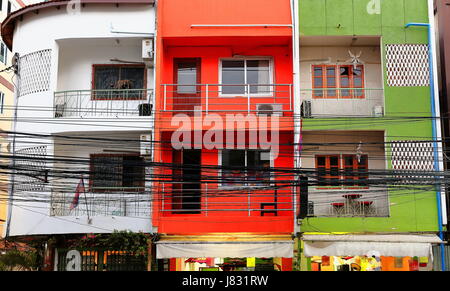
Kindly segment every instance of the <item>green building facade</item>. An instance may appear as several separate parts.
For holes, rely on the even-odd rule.
[[[302,105],[302,149],[300,153],[302,168],[319,170],[320,166],[330,171],[338,159],[341,175],[345,175],[346,164],[352,165],[350,154],[359,158],[367,154],[369,178],[394,177],[391,170],[406,170],[433,171],[433,141],[428,50],[428,27],[405,26],[409,23],[429,23],[427,0],[298,0],[299,20],[297,29],[300,47],[300,101]],[[323,234],[351,233],[356,234],[388,234],[435,233],[439,230],[438,205],[434,186],[400,185],[387,181],[383,193],[381,184],[377,187],[309,186],[312,213],[300,222],[300,233]],[[376,207],[376,212],[346,211],[345,199],[338,197],[358,193],[357,200]],[[375,102],[369,101],[373,95]],[[304,100],[309,100],[309,104],[304,104]],[[386,198],[381,202],[383,194]]]

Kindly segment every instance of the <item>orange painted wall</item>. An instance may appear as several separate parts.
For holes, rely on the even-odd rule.
[[[165,0],[159,2],[158,12],[164,17],[158,17],[159,23],[158,32],[162,34],[162,37],[178,37],[211,36],[287,36],[291,35],[291,29],[285,27],[275,28],[192,28],[191,25],[224,24],[291,24],[290,0],[188,0]]]
[[[173,214],[169,211],[160,212],[161,209],[170,210],[170,198],[165,200],[165,206],[159,204],[160,209],[154,209],[154,213],[158,214],[153,221],[154,225],[158,226],[161,233],[175,233],[179,234],[231,232],[290,233],[293,228],[293,210],[278,211],[278,216],[261,216],[259,211],[246,211],[250,209],[260,209],[260,203],[269,203],[274,201],[273,190],[256,190],[250,193],[250,207],[247,194],[239,193],[235,196],[230,197],[230,193],[226,191],[220,191],[217,184],[209,184],[203,183],[202,188],[203,193],[218,191],[215,195],[211,195],[206,198],[202,196],[202,203],[206,208],[207,202],[209,211],[198,214]],[[292,134],[283,131],[280,135],[280,146],[278,158],[274,160],[274,168],[293,168],[293,147],[287,144],[292,143]],[[287,187],[277,190],[279,209],[292,209],[292,187]],[[218,166],[219,159],[217,150],[202,150],[202,165],[209,166]],[[166,163],[172,163],[171,145],[167,143],[162,151],[162,160]],[[201,176],[218,176],[219,172],[204,170]],[[279,175],[276,180],[291,180],[293,176]],[[242,209],[242,211],[214,211],[223,208],[234,209]],[[170,183],[165,185],[164,192],[170,195]],[[162,173],[170,178],[172,171],[168,168]],[[166,133],[163,137],[165,141],[170,140],[170,133]],[[221,203],[229,203],[230,199],[238,205],[220,204]],[[163,192],[160,188],[159,194]]]
[[[166,0],[158,2],[158,25],[156,67],[156,98],[155,141],[170,141],[171,130],[170,126],[171,114],[163,113],[164,96],[161,84],[174,84],[173,58],[201,58],[201,84],[218,84],[220,58],[230,58],[235,55],[269,57],[273,59],[274,68],[273,83],[282,84],[293,84],[292,27],[222,28],[192,28],[191,24],[291,24],[290,1],[246,0]],[[163,207],[161,197],[163,193],[162,184],[155,183],[154,188],[156,197],[153,207],[153,223],[160,233],[200,233],[223,232],[264,232],[291,233],[293,229],[293,212],[285,211],[274,217],[262,217],[255,211],[249,217],[246,211],[233,212],[211,211],[207,216],[203,213],[199,215],[172,215],[168,212],[160,212]],[[154,162],[172,163],[171,145],[166,143],[156,145],[154,157]],[[283,146],[283,155],[274,161],[274,167],[293,167],[293,146]],[[292,116],[282,120],[283,137],[281,143],[292,143],[294,125]],[[202,165],[218,165],[218,152],[202,150]],[[247,103],[239,103],[237,98],[231,98],[219,102],[228,102],[238,110]],[[291,189],[280,190],[281,196],[289,197],[286,201],[291,208]],[[171,169],[157,169],[155,175],[162,174],[170,176]],[[264,199],[273,200],[272,196],[266,194]],[[164,188],[164,193],[170,193],[170,189]]]

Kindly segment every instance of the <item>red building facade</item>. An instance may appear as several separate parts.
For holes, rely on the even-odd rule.
[[[292,263],[292,236],[294,225],[294,206],[293,174],[287,170],[294,168],[294,123],[292,23],[290,1],[222,0],[197,0],[191,1],[172,0],[160,2],[158,9],[157,63],[156,80],[156,117],[155,140],[159,141],[154,154],[155,162],[161,164],[155,174],[159,182],[155,184],[153,223],[161,237],[156,250],[158,259],[170,259],[170,270],[188,270],[229,266],[252,269],[267,264],[277,269],[290,270]],[[246,264],[227,261],[226,257],[240,258],[250,260]]]

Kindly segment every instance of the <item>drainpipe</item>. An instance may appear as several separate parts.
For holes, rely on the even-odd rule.
[[[438,144],[438,140],[441,140],[441,131],[439,107],[439,95],[437,91],[437,73],[435,64],[436,60],[435,56],[433,53],[435,48],[434,37],[434,5],[433,0],[428,0],[429,23],[409,23],[404,27],[408,28],[412,26],[427,27],[428,29],[429,57],[430,92],[432,120],[432,131],[434,147],[434,167],[436,172],[441,172],[443,169],[443,161],[440,162],[438,150],[443,147]],[[438,213],[438,217],[439,237],[444,241],[443,230],[443,212],[447,210],[442,207],[442,199],[441,186],[436,183],[436,193]],[[441,257],[441,267],[442,271],[446,271],[445,253],[444,244],[440,243]]]
[[[298,12],[298,0],[291,0],[291,8],[292,30],[292,53],[293,69],[293,100],[291,100],[292,104],[294,125],[294,144],[298,141],[301,133],[300,130],[300,124],[301,120],[300,115],[298,108],[300,108],[299,87],[299,41],[297,29],[299,28],[298,23],[299,19]],[[300,203],[297,198],[299,193],[296,192],[298,188],[294,187],[293,192],[294,190],[295,195],[293,195],[294,199],[294,234],[300,232],[300,228],[297,224],[297,216],[295,213]],[[297,157],[295,149],[296,146],[294,146],[294,167],[299,169],[300,165],[300,157]],[[298,127],[296,124],[297,119],[299,122]],[[294,177],[295,181],[297,181],[297,177]]]

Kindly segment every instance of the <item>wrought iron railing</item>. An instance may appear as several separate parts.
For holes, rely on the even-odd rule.
[[[151,116],[153,108],[152,103],[153,89],[114,89],[110,90],[78,90],[54,92],[54,118],[80,117],[110,117],[133,116]]]
[[[310,204],[308,207],[312,209],[308,215],[318,217],[389,217],[389,206],[388,189],[383,187],[378,187],[362,188],[354,187],[344,188],[340,187],[310,186],[308,199]]]
[[[81,259],[79,267],[81,271],[146,271],[147,267],[148,261],[145,255],[131,253],[122,251],[100,250],[83,250],[85,251],[80,251]],[[58,271],[68,271],[68,267],[70,260],[66,257],[69,250],[63,249],[57,249],[57,255],[55,269]]]
[[[137,189],[128,188],[120,189],[116,188],[108,191],[100,193],[89,191],[85,193],[79,193],[78,202],[74,204],[75,193],[67,191],[55,191],[52,193],[51,206],[51,216],[111,216],[134,217],[151,217],[151,195],[150,191],[142,191],[142,188]]]

